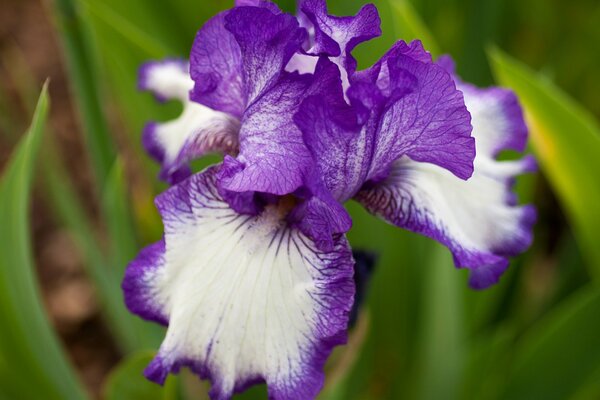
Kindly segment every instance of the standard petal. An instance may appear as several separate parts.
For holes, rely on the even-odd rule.
[[[265,7],[239,7],[231,10],[225,17],[225,27],[235,38],[239,46],[241,57],[241,71],[244,88],[243,97],[247,107],[277,82],[286,65],[294,53],[299,50],[307,35],[306,30],[300,27],[296,18],[288,14],[274,13]]]
[[[171,121],[163,123],[152,122],[146,125],[142,138],[146,150],[162,165],[161,178],[173,184],[189,175],[188,162],[205,154],[212,152],[235,153],[238,147],[239,120],[225,113],[213,110],[205,106],[192,102],[188,99],[190,90],[193,86],[193,82],[189,76],[187,62],[180,60],[166,60],[164,61],[146,63],[141,67],[139,85],[141,89],[151,91],[161,100],[177,99],[183,103],[183,112],[179,117]]]
[[[296,52],[292,57],[284,69],[289,72],[297,72],[301,74],[310,74],[314,73],[319,57],[305,54],[301,52]]]
[[[535,170],[535,161],[529,157],[513,161],[496,161],[497,152],[508,148],[522,150],[526,139],[526,129],[519,106],[514,96],[502,89],[480,89],[470,86],[465,92],[465,101],[472,116],[473,134],[476,140],[477,154],[474,162],[475,170],[473,176],[467,181],[462,180],[436,165],[417,162],[405,157],[395,162],[390,175],[375,187],[361,191],[356,198],[370,211],[391,223],[433,238],[448,246],[452,252],[457,266],[471,269],[470,286],[479,289],[494,284],[509,264],[508,257],[516,255],[528,248],[532,240],[532,229],[536,216],[533,206],[516,206],[516,197],[510,189],[516,175]]]
[[[319,251],[311,240],[285,222],[285,205],[268,205],[259,216],[246,216],[235,213],[220,196],[216,184],[215,167],[193,176],[170,189],[156,200],[165,225],[165,245],[160,264],[150,260],[151,265],[160,265],[160,273],[142,275],[134,272],[127,275],[131,280],[143,275],[143,283],[126,283],[123,287],[137,287],[146,289],[124,293],[142,298],[144,303],[154,304],[168,320],[168,331],[157,356],[147,369],[146,376],[162,384],[168,374],[186,365],[201,376],[212,381],[211,398],[226,399],[253,383],[266,381],[271,399],[314,399],[323,384],[322,367],[332,347],[345,341],[348,316],[354,299],[353,261],[348,244],[342,236],[338,238],[332,251],[326,253]],[[141,256],[131,265],[136,269],[157,271],[151,267],[137,267],[149,258]],[[129,298],[127,304],[137,304],[139,300]]]
[[[293,121],[293,116],[300,103],[310,88],[312,81],[310,76],[286,73],[284,77],[248,109],[245,115],[240,133],[240,153],[236,159],[226,158],[224,167],[220,173],[221,182],[224,188],[237,192],[256,191],[280,195],[291,193],[303,184],[305,176],[312,164],[312,158],[302,139],[302,134]]]
[[[341,17],[333,16],[328,14],[326,0],[304,0],[300,5],[300,10],[314,26],[314,45],[308,52],[315,55],[325,55],[330,57],[339,67],[342,73],[342,79],[345,90],[348,86],[348,73],[351,74],[356,68],[356,61],[351,55],[352,50],[359,44],[381,35],[380,20],[377,8],[372,4],[365,5],[355,16]]]
[[[387,175],[392,163],[396,160],[405,155],[416,161],[433,163],[448,170],[460,178],[467,179],[473,173],[473,160],[475,156],[475,145],[471,133],[470,115],[465,105],[462,93],[457,89],[451,75],[441,67],[433,63],[419,41],[415,41],[408,45],[401,40],[374,66],[353,76],[348,95],[353,103],[361,103],[373,112],[368,123],[374,131],[374,150],[369,179],[378,180]]]
[[[333,198],[342,203],[351,198],[365,182],[371,162],[371,158],[373,141],[371,133],[359,123],[359,118],[354,108],[348,105],[344,99],[339,68],[326,58],[321,58],[315,72],[315,81],[319,82],[317,92],[306,98],[302,103],[294,118],[296,124],[302,132],[304,140],[313,157],[316,171],[313,175],[313,180],[320,179]]]
[[[242,73],[242,58],[239,46],[233,35],[224,26],[225,16],[231,11],[225,11],[208,20],[198,32],[192,46],[190,57],[190,75],[194,82],[193,89],[190,94],[191,99],[212,109],[230,114],[238,118],[242,117],[245,107],[245,94]]]

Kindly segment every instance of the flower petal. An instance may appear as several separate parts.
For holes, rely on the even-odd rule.
[[[320,179],[333,198],[342,203],[351,198],[365,182],[370,165],[373,141],[371,132],[359,124],[359,118],[354,108],[348,105],[344,99],[339,68],[326,58],[322,57],[317,66],[315,73],[315,80],[319,82],[318,90],[303,101],[293,120],[302,132],[304,140],[313,157],[317,172],[313,174],[313,180]]]
[[[170,372],[176,372],[183,366],[188,366],[199,375],[212,381],[211,398],[226,399],[251,384],[263,381],[268,385],[270,399],[314,399],[323,384],[322,367],[332,347],[345,341],[348,317],[353,301],[353,261],[347,241],[342,236],[337,239],[333,251],[326,253],[316,250],[312,241],[285,222],[283,206],[269,205],[259,216],[244,216],[233,211],[218,193],[215,168],[211,168],[171,188],[156,200],[165,225],[165,247],[161,257],[142,254],[131,265],[126,278],[136,282],[124,282],[127,304],[146,304],[151,313],[134,306],[131,310],[145,317],[160,308],[159,315],[168,317],[168,331],[158,354],[145,372],[150,379],[162,383]],[[146,289],[128,291],[130,287]]]
[[[310,76],[286,73],[277,84],[259,98],[246,112],[240,134],[240,153],[236,159],[228,157],[220,174],[221,183],[225,189],[241,192],[257,191],[281,195],[291,193],[303,184],[305,175],[312,164],[312,158],[302,139],[302,134],[293,121],[294,113],[310,87],[312,80]]]
[[[465,106],[462,93],[458,91],[452,78],[443,68],[429,61],[430,57],[423,49],[420,41],[414,41],[409,45],[400,41],[376,64],[370,69],[354,74],[348,95],[353,103],[362,103],[368,109],[374,109],[369,123],[375,131],[373,157],[369,178],[377,180],[386,175],[393,162],[405,155],[416,161],[433,163],[448,170],[460,178],[466,179],[472,175],[475,152],[474,139],[470,136],[471,130],[470,115]]]
[[[191,100],[204,105],[210,108],[230,114],[240,119],[246,107],[244,85],[242,79],[242,55],[238,44],[233,35],[224,26],[225,16],[231,11],[225,11],[208,20],[198,32],[192,46],[190,57],[190,74],[194,84],[193,89],[190,94]]]
[[[164,239],[156,243],[149,245],[140,252],[136,259],[129,264],[126,270],[124,279],[122,284],[122,288],[125,294],[125,303],[129,310],[147,320],[153,321],[164,325],[168,325],[168,317],[166,311],[166,300],[159,297],[153,289],[156,283],[164,279],[162,275],[165,270],[165,244]]]
[[[225,27],[235,37],[240,49],[242,78],[244,85],[244,94],[245,104],[249,105],[263,93],[276,83],[288,62],[294,53],[299,50],[307,35],[305,29],[300,28],[296,18],[288,14],[281,13],[277,14],[266,8],[256,7],[239,7],[231,10],[225,17]]]
[[[468,83],[463,82],[455,73],[453,60],[448,56],[442,56],[436,61],[453,76],[458,89],[463,92],[467,109],[473,114],[477,114],[477,118],[473,118],[474,131],[480,132],[477,138],[477,150],[496,157],[502,150],[512,150],[520,152],[525,150],[528,134],[528,130],[523,116],[523,112],[516,95],[510,90],[498,87],[480,88]]]
[[[449,247],[453,254],[457,266],[471,269],[470,286],[480,289],[495,283],[509,264],[508,257],[516,255],[528,248],[532,240],[532,227],[536,217],[535,209],[531,206],[516,206],[516,197],[510,190],[515,176],[535,169],[535,161],[528,157],[515,161],[498,161],[494,158],[500,150],[510,148],[522,150],[526,131],[520,108],[513,95],[502,89],[480,89],[470,86],[465,91],[465,101],[472,116],[473,134],[476,140],[477,152],[474,175],[465,182],[436,165],[417,162],[405,157],[394,163],[391,174],[375,187],[361,191],[356,198],[371,212],[398,226],[432,237]]]
[[[308,182],[301,192],[308,192],[304,199],[293,209],[288,218],[296,226],[316,243],[317,248],[324,251],[330,251],[334,248],[335,242],[335,238],[340,234],[348,232],[352,226],[352,219],[341,203],[336,200],[327,189],[322,186],[320,177],[308,177]]]
[[[352,73],[356,68],[356,61],[351,55],[352,50],[359,44],[372,39],[381,35],[380,20],[377,8],[372,4],[365,5],[355,16],[339,17],[327,14],[326,0],[304,0],[300,5],[300,10],[314,24],[314,46],[309,50],[309,54],[330,56],[340,69],[345,90],[348,86],[348,79],[347,72]]]
[[[184,107],[182,114],[174,120],[164,123],[152,122],[146,125],[142,138],[146,150],[162,165],[161,178],[171,183],[176,182],[189,175],[188,162],[198,157],[211,152],[236,153],[238,145],[239,120],[229,115],[189,101],[188,94],[193,85],[188,73],[188,64],[181,60],[168,60],[146,63],[141,67],[139,85],[140,89],[151,91],[161,100],[175,99],[181,101]]]

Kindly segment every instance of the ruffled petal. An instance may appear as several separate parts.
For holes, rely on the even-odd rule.
[[[193,89],[190,94],[191,100],[204,105],[210,108],[230,114],[241,119],[246,106],[244,85],[242,75],[242,58],[239,46],[233,35],[224,26],[225,16],[231,11],[225,11],[208,20],[198,32],[192,46],[190,57],[190,74],[194,84]]]
[[[157,244],[150,257],[144,252],[130,265],[124,285],[127,305],[144,304],[151,311],[145,312],[143,307],[134,306],[131,310],[143,316],[158,314],[168,319],[168,331],[156,357],[146,370],[146,376],[162,384],[168,374],[186,365],[202,377],[212,380],[211,399],[224,399],[254,383],[266,381],[271,399],[314,399],[323,384],[323,365],[332,348],[345,341],[348,316],[354,299],[353,260],[347,241],[339,236],[331,253],[319,251],[311,240],[285,222],[285,205],[268,205],[259,216],[238,215],[220,196],[216,184],[216,169],[212,168],[193,176],[159,196],[156,202],[165,224],[164,248]]]
[[[300,27],[296,18],[288,14],[274,13],[267,8],[255,7],[240,7],[232,9],[225,17],[225,27],[235,37],[240,49],[242,79],[244,83],[244,94],[245,104],[249,105],[272,86],[276,84],[286,65],[294,53],[299,50],[307,35],[306,30]]]
[[[477,151],[494,157],[504,150],[524,151],[527,143],[528,131],[518,99],[513,91],[500,87],[480,88],[464,82],[456,75],[453,60],[448,56],[442,56],[436,62],[452,75],[456,83],[458,89],[464,93],[465,102],[468,109],[472,114],[477,114],[478,118],[473,118],[472,123],[475,131],[482,133],[477,136]]]
[[[374,66],[353,76],[348,95],[353,104],[372,110],[368,124],[370,129],[374,131],[374,148],[369,179],[378,180],[385,176],[394,161],[405,155],[416,161],[432,163],[445,168],[460,178],[465,179],[469,178],[473,171],[473,160],[475,156],[475,145],[471,133],[470,115],[465,105],[462,93],[457,89],[451,76],[441,67],[431,62],[431,58],[423,49],[420,41],[415,41],[408,45],[401,40]]]
[[[381,35],[380,20],[377,8],[372,4],[365,5],[355,16],[341,17],[333,16],[328,14],[326,0],[304,0],[300,5],[300,10],[312,23],[314,27],[314,43],[309,53],[315,55],[327,55],[338,65],[342,74],[344,89],[348,88],[348,73],[352,73],[356,68],[356,61],[351,55],[352,50],[359,44]]]
[[[183,102],[183,112],[179,117],[171,121],[163,123],[151,122],[146,125],[142,137],[144,146],[151,156],[161,163],[161,178],[173,184],[189,175],[188,162],[205,154],[212,152],[235,153],[238,147],[239,120],[229,115],[192,102],[188,99],[193,83],[189,76],[187,61],[169,59],[162,61],[145,63],[140,70],[139,87],[143,90],[151,91],[159,100],[164,101],[174,99]]]
[[[303,184],[305,176],[312,164],[312,158],[302,139],[302,134],[293,121],[293,114],[311,86],[312,78],[304,75],[286,74],[277,84],[264,94],[246,111],[240,135],[240,152],[236,159],[229,157],[225,159],[224,166],[220,173],[221,182],[224,188],[237,192],[256,191],[282,195],[291,193]]]
[[[516,198],[510,189],[516,175],[535,170],[535,161],[529,157],[513,161],[497,161],[496,156],[499,151],[510,148],[522,151],[527,134],[521,111],[514,95],[500,88],[482,89],[460,84],[464,89],[465,101],[472,116],[473,134],[476,140],[477,150],[474,174],[469,180],[464,181],[435,165],[417,162],[405,157],[395,162],[390,175],[374,187],[361,191],[356,197],[369,211],[396,225],[434,238],[450,248],[457,267],[471,269],[470,284],[473,288],[480,289],[496,283],[509,264],[508,257],[519,254],[528,248],[532,240],[532,227],[537,216],[532,206],[516,206]]]
[[[164,281],[165,263],[165,244],[164,240],[160,240],[159,242],[149,245],[140,252],[136,259],[129,264],[126,270],[124,279],[122,284],[122,288],[125,294],[125,303],[129,310],[147,320],[153,321],[164,325],[168,325],[168,316],[166,310],[167,299],[161,298],[159,293],[155,292],[156,282]]]
[[[365,182],[370,165],[373,142],[372,133],[359,123],[359,118],[354,108],[347,104],[344,99],[339,68],[325,57],[320,60],[315,73],[315,80],[319,82],[318,90],[303,101],[293,120],[302,132],[304,140],[313,157],[316,171],[313,175],[313,180],[320,179],[333,198],[341,203],[351,198]]]

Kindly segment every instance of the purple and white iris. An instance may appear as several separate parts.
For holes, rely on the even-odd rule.
[[[528,248],[536,212],[529,206],[518,206],[510,187],[516,175],[536,168],[532,158],[500,162],[495,157],[506,148],[523,152],[528,134],[517,99],[510,91],[498,88],[480,89],[459,80],[448,57],[434,62],[419,41],[396,43],[373,67],[359,71],[351,52],[355,46],[381,34],[377,8],[367,4],[355,17],[328,16],[325,0],[302,0],[297,17],[281,12],[275,4],[264,0],[239,0],[234,8],[216,15],[199,30],[188,61],[169,60],[145,64],[140,71],[140,87],[153,92],[160,99],[179,99],[185,106],[180,117],[167,123],[148,123],[143,138],[147,150],[162,164],[161,177],[173,186],[157,197],[156,204],[164,222],[164,239],[142,250],[127,270],[123,286],[128,309],[144,318],[169,326],[156,358],[147,368],[146,377],[159,383],[184,366],[212,382],[211,398],[226,399],[256,382],[265,382],[272,399],[312,399],[323,387],[323,365],[333,347],[344,342],[354,298],[354,259],[345,235],[352,223],[342,204],[351,198],[388,222],[438,240],[452,251],[457,267],[470,269],[470,285],[480,290],[496,282],[508,265],[508,258]],[[187,162],[211,152],[223,153],[224,162],[192,175]]]

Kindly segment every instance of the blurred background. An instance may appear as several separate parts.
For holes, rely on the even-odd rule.
[[[448,251],[427,239],[388,226],[349,203],[355,222],[349,237],[354,247],[379,255],[366,300],[347,346],[337,349],[327,366],[327,381],[321,399],[600,399],[600,188],[600,142],[597,121],[600,116],[600,5],[597,0],[376,0],[383,22],[383,36],[359,47],[355,52],[362,68],[372,64],[398,39],[420,38],[434,55],[451,53],[464,80],[485,86],[497,83],[515,89],[525,106],[532,135],[530,149],[539,159],[541,172],[520,178],[515,186],[522,203],[535,203],[539,214],[533,247],[513,263],[498,285],[480,293],[467,288],[467,271],[455,271]],[[159,239],[163,229],[152,201],[166,187],[156,179],[158,168],[144,153],[139,139],[146,120],[168,120],[182,111],[179,103],[157,104],[150,95],[136,91],[136,71],[143,61],[167,57],[187,57],[197,29],[212,15],[232,5],[228,0],[2,0],[0,7],[0,164],[3,177],[0,201],[0,399],[206,399],[206,386],[187,373],[169,380],[164,389],[144,381],[140,374],[160,342],[162,329],[126,313],[119,284],[126,265],[142,246]],[[332,14],[353,15],[365,2],[357,0],[328,1]],[[44,81],[49,78],[50,108],[42,94],[30,133],[26,136]],[[266,389],[258,386],[238,398],[266,399]],[[293,12],[294,1],[280,1],[282,8]],[[195,164],[198,169],[218,159],[214,158]]]

